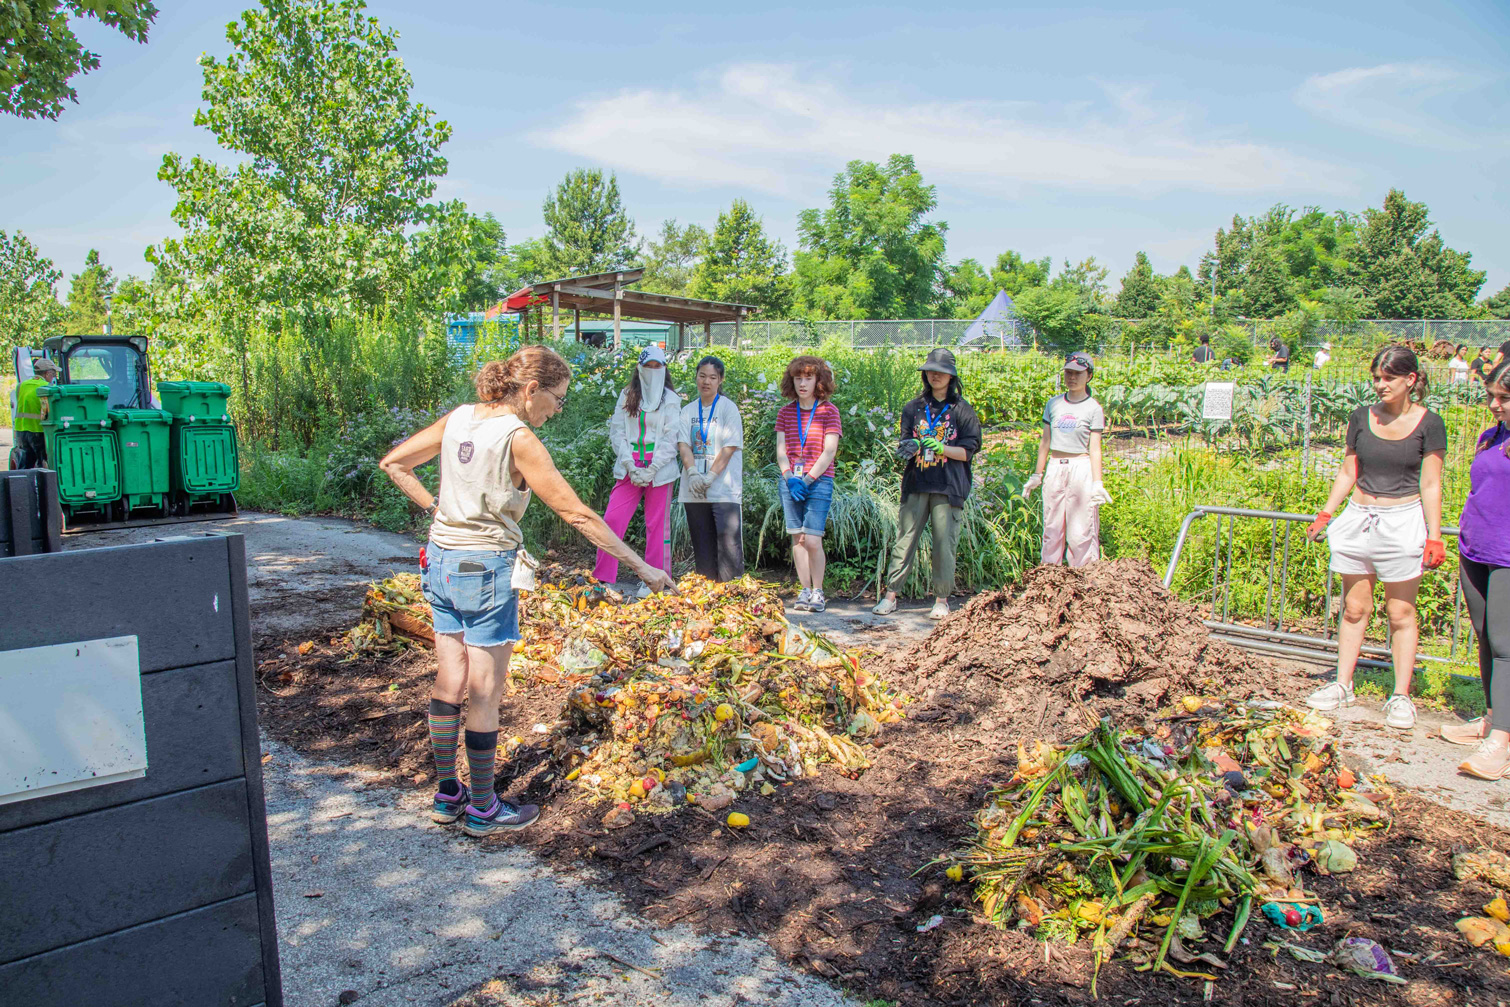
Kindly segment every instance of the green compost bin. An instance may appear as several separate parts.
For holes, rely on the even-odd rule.
[[[43,428],[48,464],[58,475],[60,503],[69,515],[84,513],[108,513],[108,507],[121,499],[122,491],[118,444],[115,432],[110,426],[108,403],[109,386],[102,384],[45,385],[38,392],[47,405]]]
[[[170,469],[170,439],[172,415],[164,410],[150,409],[115,409],[108,412],[116,436],[120,462],[122,496],[127,511],[142,508],[151,508],[166,513],[171,486]]]
[[[185,381],[169,382],[159,382],[156,387],[163,409],[172,414],[177,421],[229,423],[228,399],[231,387],[221,382]]]

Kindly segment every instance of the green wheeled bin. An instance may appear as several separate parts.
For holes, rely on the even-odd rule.
[[[154,409],[114,409],[109,411],[109,417],[116,436],[120,459],[122,499],[125,513],[121,516],[129,518],[133,510],[148,508],[167,514],[171,487],[170,468],[170,439],[172,416],[167,411]]]
[[[110,424],[108,405],[109,386],[102,384],[45,385],[38,393],[47,405],[43,428],[48,466],[58,473],[59,499],[65,515],[95,514],[107,516],[123,495],[117,438]]]
[[[159,382],[157,391],[164,408],[172,417],[170,437],[170,467],[172,506],[182,513],[195,506],[208,503],[226,510],[234,510],[234,494],[239,487],[239,449],[235,427],[230,421],[228,409],[229,386],[219,382]]]

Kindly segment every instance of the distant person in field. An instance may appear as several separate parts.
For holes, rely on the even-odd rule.
[[[1394,692],[1384,705],[1385,725],[1407,731],[1415,725],[1416,713],[1409,694],[1419,639],[1415,601],[1424,569],[1441,567],[1446,555],[1441,532],[1442,489],[1441,477],[1448,436],[1443,420],[1424,406],[1429,382],[1414,350],[1395,344],[1378,352],[1372,362],[1373,387],[1379,402],[1360,407],[1351,415],[1346,434],[1346,450],[1326,504],[1306,532],[1311,541],[1326,537],[1331,552],[1330,569],[1341,577],[1344,607],[1339,631],[1337,680],[1313,692],[1306,702],[1314,709],[1328,711],[1354,704],[1353,675],[1374,606],[1374,584],[1383,583],[1395,674]],[[1333,515],[1346,499],[1349,507],[1334,521]]]
[[[1331,352],[1332,346],[1330,342],[1323,342],[1314,357],[1313,366],[1314,370],[1319,370],[1326,366],[1331,360]]]
[[[1468,348],[1466,344],[1458,344],[1453,355],[1448,364],[1451,384],[1467,384],[1469,380],[1470,364],[1467,358]]]
[[[818,356],[805,355],[794,358],[787,367],[780,386],[782,396],[792,400],[779,410],[776,421],[776,455],[780,473],[778,489],[788,534],[792,537],[794,563],[801,590],[792,608],[797,611],[824,612],[827,603],[823,590],[826,561],[823,539],[834,492],[835,460],[842,432],[840,411],[829,401],[836,387],[830,366]]]
[[[1217,359],[1210,345],[1210,336],[1202,333],[1199,337],[1199,343],[1192,356],[1192,362],[1199,365],[1211,364]]]
[[[710,355],[699,360],[695,374],[698,397],[683,407],[676,441],[683,468],[679,497],[683,506],[693,550],[696,573],[721,583],[743,577],[742,496],[743,424],[737,404],[721,394],[726,367],[720,358]]]
[[[473,379],[479,401],[461,406],[398,445],[381,460],[380,467],[403,493],[432,518],[428,540],[421,552],[421,588],[432,609],[438,671],[429,706],[429,732],[439,782],[430,817],[439,824],[462,820],[462,830],[477,838],[526,827],[539,817],[539,807],[499,800],[494,788],[500,705],[513,646],[520,638],[515,577],[523,539],[520,523],[533,493],[589,541],[631,565],[651,588],[675,590],[669,575],[645,562],[578,498],[533,430],[564,409],[572,369],[551,349],[529,345],[503,361],[488,362]],[[412,470],[439,457],[439,494],[433,496]],[[456,770],[458,740],[462,740],[469,782],[463,786]],[[461,708],[464,697],[468,706],[463,727]]]
[[[950,612],[948,599],[954,590],[957,547],[963,521],[963,508],[972,486],[971,460],[982,444],[979,418],[964,397],[953,353],[943,348],[930,351],[920,369],[922,384],[919,395],[903,407],[897,453],[905,459],[898,516],[898,537],[892,550],[885,591],[872,610],[876,615],[889,615],[897,608],[897,594],[910,575],[925,525],[931,528],[931,585],[935,599],[929,618],[942,619]]]
[[[652,344],[641,351],[634,375],[618,397],[609,423],[609,439],[615,455],[614,484],[603,519],[616,535],[623,535],[640,504],[644,504],[647,561],[659,570],[670,570],[669,515],[673,486],[679,476],[677,443],[681,417],[682,399],[673,387],[662,348]],[[592,575],[601,583],[612,584],[617,581],[619,561],[613,554],[600,548]],[[651,588],[642,582],[637,594],[642,598],[649,596]]]
[[[1441,736],[1456,744],[1480,746],[1477,751],[1459,766],[1460,771],[1492,781],[1510,776],[1510,362],[1490,370],[1485,380],[1489,408],[1496,423],[1480,435],[1470,471],[1470,489],[1459,523],[1460,582],[1478,646],[1479,664],[1486,705],[1485,715],[1465,724],[1443,726]]]
[[[1278,337],[1273,337],[1270,342],[1271,356],[1267,362],[1271,369],[1288,372],[1290,361],[1290,349],[1286,343]]]
[[[1064,394],[1053,397],[1046,405],[1035,473],[1023,485],[1024,498],[1041,486],[1043,490],[1043,536],[1041,558],[1046,565],[1067,562],[1072,567],[1081,567],[1100,558],[1099,508],[1113,501],[1102,482],[1102,436],[1105,426],[1104,410],[1092,395],[1088,380],[1093,376],[1093,362],[1087,353],[1076,351],[1066,358],[1063,373]]]
[[[1488,346],[1482,346],[1470,363],[1468,381],[1472,384],[1484,385],[1486,372],[1492,368],[1492,362],[1494,355],[1494,350]]]

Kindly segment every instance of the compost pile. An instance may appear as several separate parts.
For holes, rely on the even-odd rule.
[[[520,614],[522,639],[511,667],[511,680],[528,684],[549,683],[567,689],[559,720],[542,728],[567,780],[617,804],[605,824],[628,824],[634,811],[669,811],[690,803],[717,811],[749,789],[770,795],[776,787],[813,774],[825,763],[852,778],[870,766],[864,746],[886,724],[902,719],[904,700],[862,667],[857,653],[842,651],[824,638],[790,626],[775,592],[750,577],[722,584],[690,574],[678,584],[679,593],[628,603],[617,592],[582,575],[565,578],[523,595]],[[352,654],[400,649],[413,640],[433,639],[429,610],[420,593],[418,575],[404,573],[369,587],[362,622],[345,637]]]
[[[1031,569],[1015,587],[979,595],[922,641],[892,659],[881,671],[919,693],[931,686],[967,689],[998,716],[1019,721],[1020,736],[1066,737],[1081,732],[1106,715],[1120,722],[1141,719],[1169,699],[1220,683],[1232,694],[1244,698],[1267,677],[1246,653],[1211,639],[1196,609],[1168,592],[1146,563],[1130,559],[1097,563],[1078,570],[1050,564]]]
[[[1340,762],[1328,720],[1276,704],[1232,702],[1183,697],[1154,730],[1119,730],[1108,720],[1068,745],[1019,745],[1017,772],[1008,784],[993,789],[975,819],[975,837],[953,857],[955,874],[971,879],[985,916],[997,925],[1032,928],[1039,939],[1075,940],[1090,934],[1098,964],[1121,951],[1136,968],[1214,979],[1257,905],[1298,923],[1315,898],[1300,884],[1302,866],[1324,873],[1351,872],[1358,862],[1350,844],[1390,821],[1381,793],[1360,794],[1354,774]]]

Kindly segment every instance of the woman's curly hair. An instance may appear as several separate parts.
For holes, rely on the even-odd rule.
[[[802,355],[795,358],[788,364],[780,384],[780,391],[783,397],[794,401],[798,397],[795,388],[795,378],[801,376],[816,375],[817,379],[814,395],[817,400],[827,400],[833,395],[835,388],[833,373],[826,361],[819,357],[810,355]]]
[[[533,345],[522,348],[503,361],[490,361],[475,374],[474,385],[480,402],[488,404],[505,402],[515,404],[529,382],[536,381],[543,388],[553,388],[571,377],[571,367],[558,353],[547,347]]]

